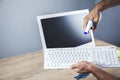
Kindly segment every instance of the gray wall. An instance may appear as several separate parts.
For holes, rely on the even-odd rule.
[[[41,50],[42,48],[40,39],[37,25],[36,16],[44,14],[55,13],[61,12],[68,11],[76,10],[89,8],[90,9],[94,4],[94,0],[0,0],[0,58],[8,57],[30,52],[38,50]]]
[[[96,38],[100,39],[115,45],[118,46],[120,46],[120,6],[116,6],[118,7],[114,7],[107,10],[103,12],[102,13],[102,19],[99,25],[98,26],[98,27],[94,34]],[[95,3],[97,3],[102,0],[95,0]]]

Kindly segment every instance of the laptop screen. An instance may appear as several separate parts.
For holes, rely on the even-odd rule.
[[[49,18],[41,19],[41,23],[43,31],[43,34],[45,39],[46,47],[49,48],[59,48],[72,47],[76,47],[87,43],[92,42],[92,38],[90,33],[86,35],[84,33],[83,24],[83,20],[86,15],[85,13],[80,13],[82,14],[76,14],[61,16],[53,17]]]

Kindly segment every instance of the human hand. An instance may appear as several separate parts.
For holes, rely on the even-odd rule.
[[[93,67],[95,67],[97,66],[91,63],[86,61],[81,61],[83,62],[78,62],[77,64],[73,64],[71,67],[74,71],[81,74],[86,73],[90,73],[92,71]]]
[[[99,22],[101,18],[101,11],[97,8],[99,7],[94,7],[90,12],[84,19],[84,25],[83,23],[84,29],[85,29],[87,25],[89,20],[92,20],[93,22],[93,26],[90,28],[94,31],[95,31]]]

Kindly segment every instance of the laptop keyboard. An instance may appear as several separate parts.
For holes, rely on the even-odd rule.
[[[50,49],[45,52],[45,60],[44,58],[45,62],[44,67],[46,69],[50,69],[65,68],[70,68],[72,64],[74,64],[78,62],[79,61],[88,61],[93,63],[102,67],[120,67],[120,65],[119,61],[117,57],[116,51],[116,47],[112,46],[107,46],[103,47],[104,46],[100,47],[88,47],[74,48],[70,48]]]

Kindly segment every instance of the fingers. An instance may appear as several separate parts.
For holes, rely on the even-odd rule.
[[[85,68],[81,65],[78,66],[78,64],[74,64],[72,67],[73,70],[78,73],[87,73],[89,71],[85,69],[83,69]]]
[[[78,63],[77,64],[73,64],[71,67],[75,72],[79,73],[80,71],[80,67]]]
[[[93,26],[90,28],[94,31],[95,31],[97,27],[98,22],[94,22],[93,20]]]
[[[100,15],[98,14],[94,17],[93,22],[93,26],[91,27],[93,31],[95,31],[100,20]]]
[[[71,67],[75,72],[80,73],[88,73],[89,71],[87,69],[88,66],[86,61],[81,61],[83,62],[78,62],[77,64],[73,64]]]
[[[75,64],[74,64],[70,67],[73,69],[80,67],[86,63],[86,61],[82,61],[80,62],[79,62]]]
[[[89,71],[88,70],[81,67],[82,68],[77,68],[73,69],[74,71],[81,74],[85,73],[89,73]]]
[[[77,68],[73,69],[75,72],[80,73],[81,73],[82,69],[82,67]]]
[[[83,27],[85,29],[87,25],[89,20],[92,20],[93,22],[93,26],[90,28],[94,31],[95,31],[99,22],[101,19],[101,12],[95,8],[84,18],[84,22]]]
[[[91,28],[94,32],[96,30],[99,19],[95,20],[93,18],[92,22],[93,20],[93,26],[91,26]],[[84,31],[87,25],[89,20],[92,20],[88,17],[85,17],[84,20],[84,26],[83,24],[84,29]]]
[[[78,64],[74,64],[70,67],[73,69],[77,68],[78,66]]]

